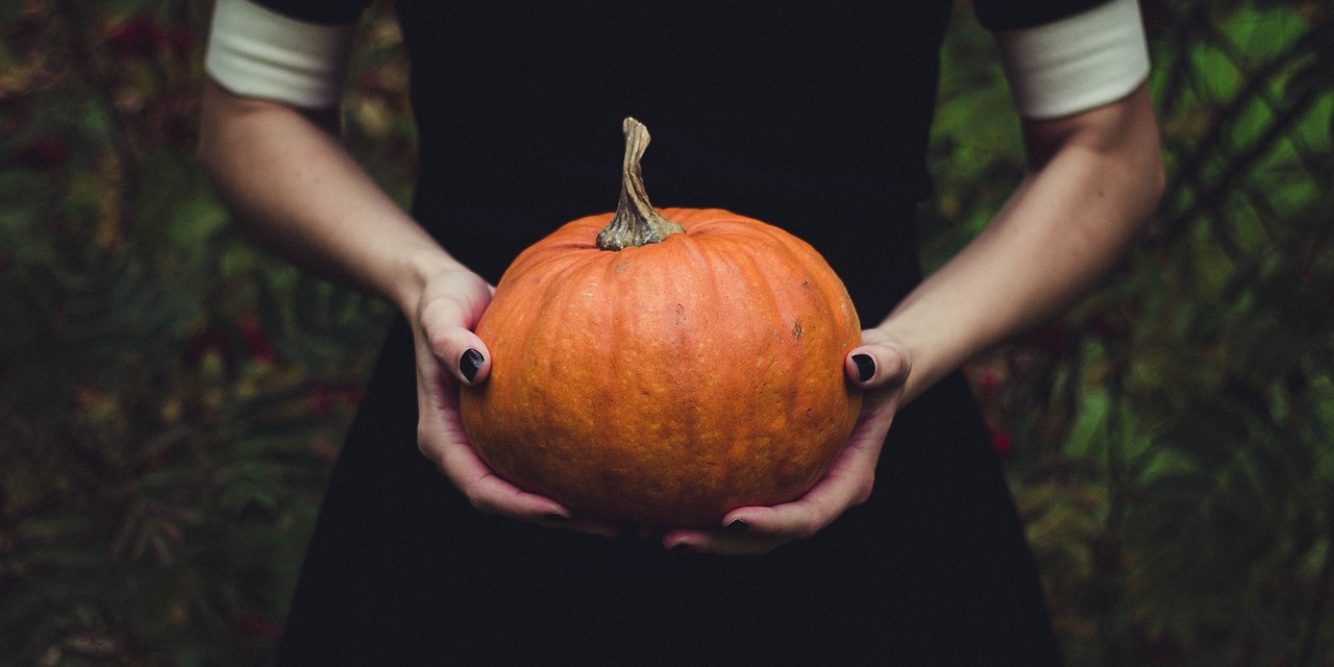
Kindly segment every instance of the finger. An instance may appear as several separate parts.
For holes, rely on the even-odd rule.
[[[724,519],[733,524],[739,522],[747,526],[747,532],[756,535],[794,539],[806,538],[816,533],[837,517],[841,506],[850,505],[850,501],[841,502],[827,494],[808,494],[800,500],[771,507],[739,508]]]
[[[485,300],[476,298],[462,298],[451,295],[443,295],[432,299],[423,308],[419,316],[419,325],[431,352],[456,380],[463,384],[474,385],[484,382],[489,373],[491,354],[486,345],[469,327],[475,325],[487,306]]]
[[[550,498],[519,489],[491,471],[471,449],[467,448],[454,454],[462,459],[461,466],[467,469],[459,474],[477,476],[474,483],[457,485],[474,508],[481,512],[495,514],[554,528],[562,528],[605,537],[615,537],[616,527],[608,522],[573,515],[567,508]],[[452,461],[449,465],[460,465],[460,461]],[[445,473],[452,478],[452,472]]]
[[[428,331],[428,343],[432,352],[453,377],[462,384],[475,386],[485,381],[489,374],[491,365],[490,352],[484,342],[474,333],[463,327],[457,326],[441,326]]]
[[[757,540],[787,540],[808,538],[826,527],[850,508],[869,500],[874,484],[874,472],[883,440],[888,428],[888,419],[863,420],[827,473],[818,483],[797,500],[772,506],[753,506],[734,509],[723,517],[721,524],[734,534],[743,532]]]
[[[883,440],[893,416],[889,418],[863,420],[824,478],[798,500],[773,506],[750,506],[734,509],[724,516],[717,530],[681,529],[670,531],[663,537],[663,546],[668,549],[683,547],[704,553],[733,555],[765,553],[790,541],[809,537],[826,527],[846,510],[869,499],[874,480],[874,470]]]
[[[723,517],[719,528],[711,530],[681,529],[668,532],[663,538],[663,547],[669,549],[683,547],[699,552],[721,554],[753,554],[764,553],[793,540],[807,538],[825,528],[848,509],[869,500],[874,485],[875,469],[884,440],[893,421],[896,401],[882,400],[860,419],[846,445],[823,478],[800,498],[794,501],[773,506],[751,506],[734,509]],[[893,369],[893,375],[907,376],[906,358],[889,345],[865,345],[852,353],[871,348],[883,348],[898,367]]]
[[[551,517],[570,518],[570,512],[553,500],[523,491],[496,475],[476,453],[469,443],[447,391],[435,375],[439,371],[429,366],[418,368],[418,401],[419,409],[418,442],[420,451],[434,463],[475,508],[481,511],[500,514],[532,521],[539,521]]]
[[[480,459],[471,447],[452,443],[442,448],[438,461],[443,473],[451,480],[474,508],[480,511],[538,523],[566,521],[572,518],[572,512],[550,498],[522,490],[500,477]]]
[[[681,545],[703,553],[726,554],[762,554],[793,540],[809,538],[829,525],[845,511],[869,498],[873,475],[859,471],[864,462],[852,461],[836,467],[818,484],[799,500],[770,507],[754,506],[739,508],[726,514],[718,530],[678,530],[667,533],[663,539],[664,547],[670,549]]]
[[[901,383],[906,379],[910,369],[906,354],[895,346],[885,343],[874,343],[860,346],[851,351],[845,359],[845,371],[849,379],[862,388],[869,389],[892,386]]]
[[[801,500],[772,507],[754,507],[740,508],[730,513],[724,518],[726,528],[699,544],[700,549],[738,549],[737,542],[750,543],[754,549],[767,550],[788,542],[811,537],[829,525],[848,507],[855,503],[846,498],[841,499],[829,494],[808,495]]]
[[[605,537],[615,536],[615,527],[608,523],[582,517],[574,517],[569,510],[552,499],[521,490],[498,476],[485,464],[470,446],[458,440],[463,433],[448,420],[430,417],[422,426],[422,450],[470,503],[477,510],[555,528],[563,528]]]
[[[717,529],[680,529],[668,532],[663,538],[663,547],[669,549],[681,546],[703,553],[730,555],[762,554],[793,540],[810,537],[836,519],[851,502],[839,500],[840,491],[837,485],[819,485],[800,500],[771,507],[758,506],[739,508],[724,516],[721,527]]]
[[[617,528],[613,523],[585,518],[577,517],[565,522],[545,523],[550,526],[570,529],[575,531],[607,538],[613,538],[617,536]]]
[[[668,550],[680,548],[700,553],[719,555],[760,555],[769,552],[791,540],[773,538],[767,539],[744,535],[737,535],[722,531],[694,530],[675,530],[667,533],[662,540],[663,547]]]
[[[615,527],[606,522],[582,517],[573,517],[568,509],[552,499],[524,491],[497,476],[469,444],[452,395],[456,392],[444,381],[439,365],[428,361],[417,366],[419,420],[418,433],[419,449],[465,497],[478,510],[551,527],[564,528],[598,536],[611,537],[615,535]]]

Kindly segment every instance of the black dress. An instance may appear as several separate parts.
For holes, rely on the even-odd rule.
[[[284,664],[855,664],[1036,665],[1060,662],[1038,578],[998,462],[965,384],[956,373],[900,412],[885,445],[872,498],[815,536],[759,557],[715,557],[662,549],[632,536],[610,540],[478,514],[417,450],[414,366],[410,333],[402,319],[392,326],[332,479],[295,595],[278,661]],[[397,0],[396,7],[412,59],[412,94],[420,130],[421,168],[413,213],[450,252],[493,282],[519,251],[567,220],[615,208],[619,183],[622,117],[634,114],[654,133],[643,167],[649,192],[658,206],[723,207],[787,228],[816,246],[844,279],[866,325],[879,322],[919,279],[914,206],[931,191],[924,158],[936,91],[938,53],[952,3],[945,0],[829,3],[733,1],[448,3]],[[1032,25],[1096,3],[978,3],[980,16],[992,26]],[[359,10],[356,4],[267,1],[277,10],[312,22],[349,22]]]

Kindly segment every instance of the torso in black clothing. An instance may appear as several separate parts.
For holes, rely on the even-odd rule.
[[[952,376],[900,414],[886,446],[872,499],[818,535],[761,557],[737,559],[664,552],[653,542],[631,538],[607,540],[478,515],[415,449],[416,404],[411,338],[401,320],[391,331],[334,476],[298,587],[280,659],[281,663],[614,664],[1050,664],[1057,656],[1036,576],[1003,478],[962,380]],[[622,117],[636,115],[654,135],[643,166],[649,193],[658,206],[723,207],[782,226],[811,242],[843,277],[866,325],[876,322],[918,281],[913,211],[931,187],[924,164],[937,75],[937,55],[952,3],[942,0],[830,3],[770,2],[494,2],[462,4],[398,0],[396,6],[412,58],[412,92],[420,133],[421,170],[413,214],[455,255],[493,282],[518,252],[566,220],[614,208],[619,184]]]
[[[948,2],[811,3],[749,1],[735,2],[668,2],[479,3],[465,10],[451,3],[400,1],[397,7],[413,61],[413,99],[420,130],[422,169],[415,211],[443,240],[492,279],[525,246],[569,219],[614,208],[619,186],[622,117],[633,114],[654,134],[644,167],[650,194],[658,206],[721,207],[789,228],[824,252],[847,282],[866,319],[882,317],[916,276],[912,205],[929,192],[925,153],[937,77],[937,53],[949,13]],[[842,259],[849,248],[872,248],[883,257],[873,265],[866,254]]]

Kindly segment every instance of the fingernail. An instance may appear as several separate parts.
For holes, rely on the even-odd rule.
[[[567,517],[557,513],[549,513],[543,515],[541,519],[543,522],[551,524],[559,524],[566,521]]]
[[[860,382],[867,382],[875,375],[875,361],[870,355],[862,353],[853,355],[852,358],[858,369],[858,374]]]
[[[737,519],[728,524],[727,529],[728,532],[736,534],[741,534],[747,532],[749,529],[749,525],[743,520]]]
[[[463,354],[459,363],[459,367],[466,380],[471,384],[481,366],[484,362],[484,358],[480,352],[473,348],[468,348]]]

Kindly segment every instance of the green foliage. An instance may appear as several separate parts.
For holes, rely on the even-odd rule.
[[[0,145],[0,574],[0,663],[244,664],[265,662],[275,641],[328,472],[390,309],[380,303],[318,282],[257,253],[237,235],[194,156],[206,4],[179,2],[83,3],[73,1],[0,3]],[[411,153],[401,65],[382,45],[397,42],[392,23],[379,12],[370,17],[348,127],[350,141],[397,195],[406,197],[411,161],[387,158]],[[394,121],[373,125],[358,121],[377,113]]]
[[[1330,239],[1334,154],[1330,149],[1334,83],[1328,64],[1334,49],[1329,9],[1310,2],[1179,3],[1146,3],[1155,67],[1151,82],[1164,135],[1170,182],[1151,237],[1101,289],[1059,322],[974,362],[970,374],[996,429],[1014,432],[1013,483],[1048,583],[1049,595],[1070,659],[1076,664],[1323,664],[1333,660],[1334,628],[1327,602],[1334,570],[1334,477],[1330,477],[1334,354],[1334,251]],[[1019,150],[957,170],[958,145],[975,132],[995,147],[1003,124],[1013,133],[1013,123],[952,105],[957,83],[947,79],[942,94],[945,121],[937,125],[937,171],[946,177],[930,224],[957,221],[937,236],[936,261],[979,229],[1004,193],[987,190],[986,182],[1012,183],[1019,177]],[[960,101],[982,94],[960,89]]]
[[[0,655],[22,664],[242,664],[267,661],[324,485],[389,309],[376,301],[323,284],[259,254],[240,238],[194,159],[203,32],[211,2],[184,0],[20,0],[0,4],[0,636]],[[1327,6],[1303,0],[1145,1],[1155,66],[1151,82],[1163,129],[1171,182],[1151,236],[1101,290],[1061,319],[970,364],[969,373],[1006,461],[1072,665],[1334,664],[1334,624],[1328,604],[1334,581],[1334,252],[1330,246],[1334,185],[1334,34]],[[1019,134],[989,38],[961,7],[943,58],[942,100],[931,151],[939,191],[923,216],[927,263],[935,266],[982,228],[1023,173]],[[343,112],[346,144],[393,196],[407,203],[415,164],[405,65],[396,26],[379,7],[363,21]]]

